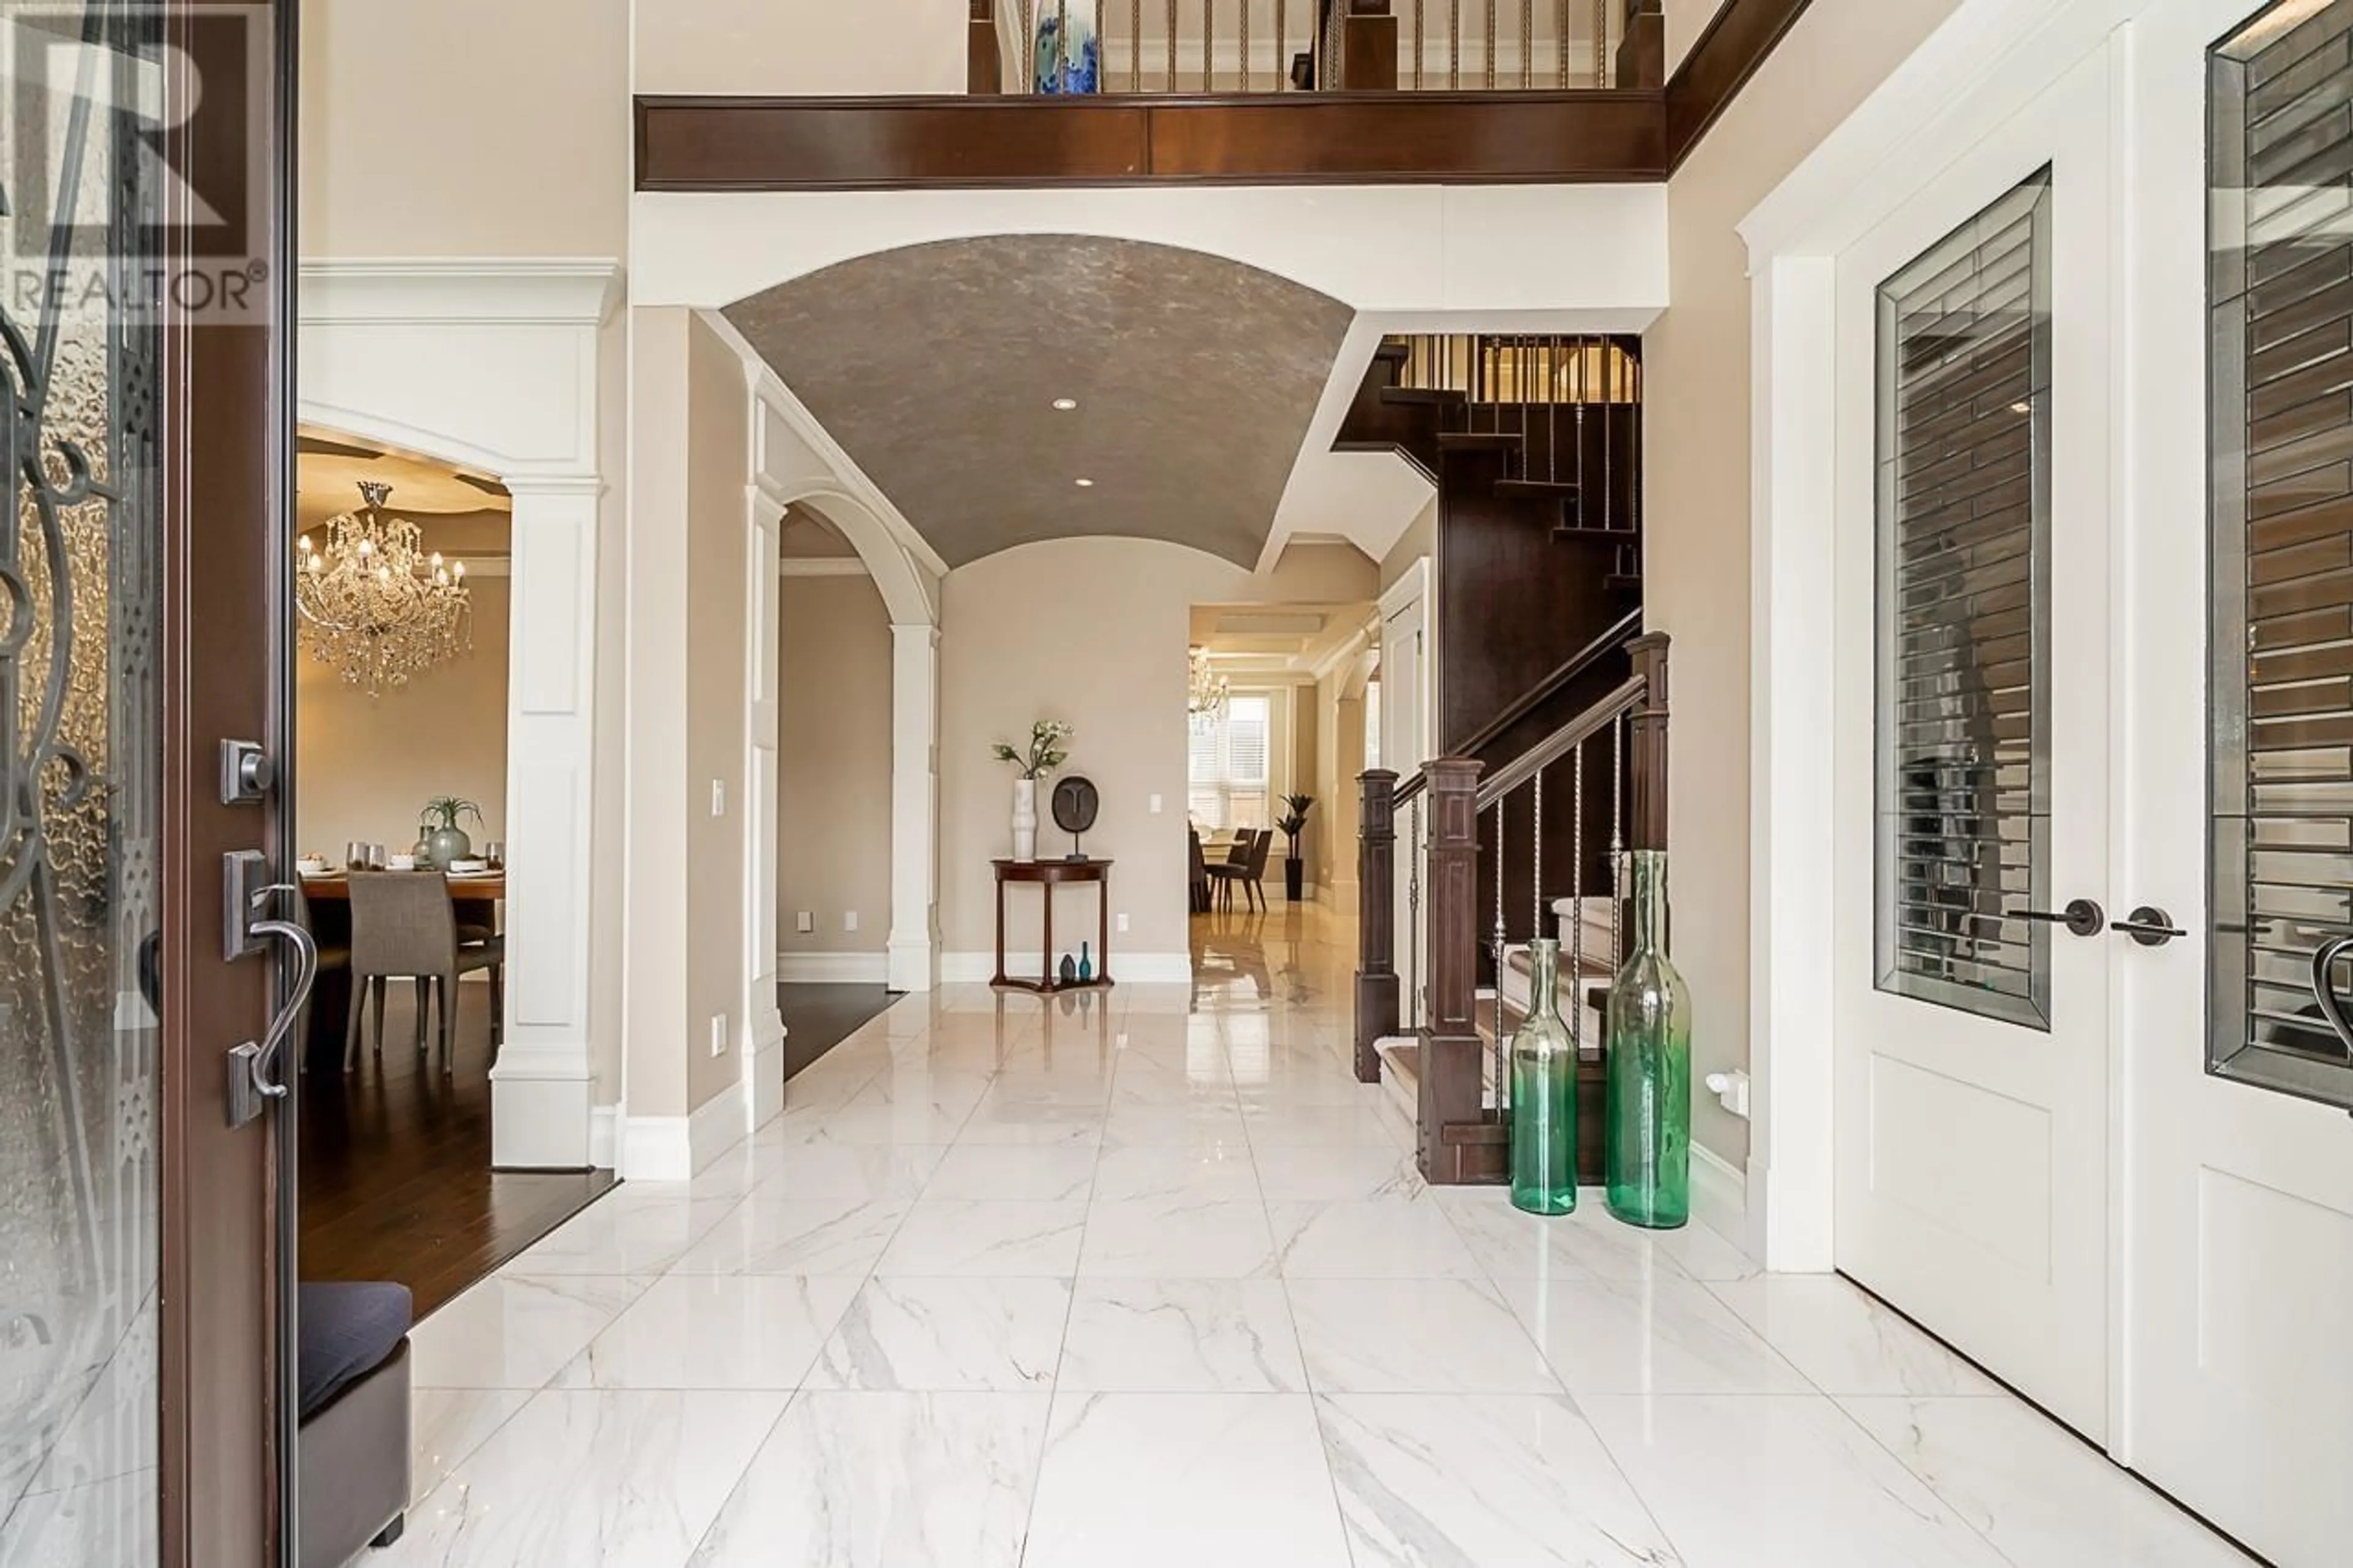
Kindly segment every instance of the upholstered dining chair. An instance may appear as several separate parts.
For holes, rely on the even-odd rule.
[[[364,995],[374,1001],[375,1012],[375,1052],[382,1056],[386,983],[392,976],[410,976],[417,984],[418,1005],[417,1041],[420,1056],[427,1048],[426,1018],[437,984],[439,991],[438,1024],[445,1073],[451,1070],[458,1007],[457,982],[464,973],[489,971],[493,1019],[502,1015],[503,940],[494,935],[482,942],[462,943],[446,878],[438,872],[353,873],[350,879],[353,992],[346,1033],[346,1068],[356,1058]]]
[[[1273,834],[1271,829],[1244,830],[1225,863],[1208,867],[1208,872],[1218,890],[1221,907],[1230,908],[1234,888],[1238,885],[1243,889],[1246,903],[1253,901],[1263,908],[1263,895],[1258,885],[1263,877]]]

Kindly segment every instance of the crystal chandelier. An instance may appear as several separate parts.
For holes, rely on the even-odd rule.
[[[385,510],[391,487],[378,482],[362,481],[363,508],[326,521],[324,548],[315,547],[307,532],[298,540],[296,595],[303,642],[319,661],[337,669],[344,681],[374,696],[470,651],[470,604],[464,565],[426,550],[420,528]]]
[[[1188,715],[1196,730],[1208,731],[1224,712],[1230,694],[1230,681],[1214,671],[1206,647],[1197,646],[1190,648],[1188,659]]]

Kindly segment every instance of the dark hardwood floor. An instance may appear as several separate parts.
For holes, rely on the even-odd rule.
[[[789,1080],[900,998],[878,984],[792,984],[778,986],[779,1006],[787,1032],[785,1043],[786,1077]]]
[[[377,1059],[364,1044],[354,1073],[306,1071],[299,1087],[301,1278],[306,1281],[394,1280],[410,1288],[420,1318],[521,1252],[615,1184],[613,1173],[499,1173],[491,1170],[488,986],[463,984],[454,1073],[444,1076],[438,1046],[423,1060],[414,1048],[414,1001],[408,984],[394,983],[383,1056]]]

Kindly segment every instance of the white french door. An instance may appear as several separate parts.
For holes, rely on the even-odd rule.
[[[2119,888],[2171,910],[2190,935],[2120,964],[2119,1061],[2132,1139],[2126,1186],[2125,1386],[2118,1458],[2284,1566],[2345,1562],[2353,1542],[2353,1047],[2321,1016],[2310,955],[2353,931],[2353,233],[2347,185],[2353,155],[2353,0],[2305,0],[2263,8],[2241,0],[2159,0],[2127,29],[2136,187],[2130,237],[2126,630]]]
[[[2109,64],[2101,50],[1913,194],[1838,258],[1836,693],[1836,1257],[1838,1267],[2089,1436],[2105,1436],[2109,1418],[2110,965],[2110,642],[2112,264]]]

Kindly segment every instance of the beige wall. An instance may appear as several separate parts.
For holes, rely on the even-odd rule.
[[[625,252],[630,160],[628,0],[301,0],[301,254],[304,257],[502,256],[619,258]]]
[[[687,1015],[689,1109],[696,1108],[739,1081],[742,1065],[737,1049],[714,1058],[707,1048],[712,1017],[724,1015],[731,1038],[740,1043],[744,1028],[742,987],[746,912],[747,818],[744,783],[749,717],[745,696],[750,536],[746,493],[750,465],[747,383],[736,353],[697,317],[688,331],[688,405],[686,684],[689,921]],[[717,816],[709,808],[714,782],[725,790],[725,809]]]
[[[1679,66],[1694,44],[1725,5],[1726,0],[1663,0],[1666,38],[1666,64],[1670,74]]]
[[[1816,0],[1670,184],[1671,305],[1645,338],[1648,624],[1673,637],[1670,843],[1673,856],[1674,958],[1692,986],[1695,1008],[1694,1077],[1748,1062],[1749,830],[1749,295],[1745,248],[1733,227],[1953,9],[1954,0]],[[1694,1119],[1698,1141],[1731,1161],[1746,1159],[1749,1129],[1701,1093]]]
[[[990,951],[995,938],[990,858],[1008,852],[1012,768],[989,758],[993,742],[1020,742],[1038,718],[1061,719],[1077,725],[1069,768],[1096,782],[1103,809],[1089,851],[1117,859],[1113,910],[1132,915],[1131,932],[1113,935],[1114,954],[1181,955],[1187,952],[1186,651],[1193,604],[1362,601],[1374,595],[1375,564],[1351,549],[1292,550],[1270,574],[1256,576],[1200,552],[1157,542],[1089,537],[1029,545],[984,559],[950,574],[943,586],[941,742],[941,915],[944,951],[954,954]],[[1026,913],[1009,928],[1009,942],[1035,945],[1035,915]],[[1060,930],[1077,942],[1082,897],[1070,899]],[[1162,814],[1149,814],[1148,796],[1162,795]]]
[[[1427,556],[1435,559],[1439,504],[1434,495],[1415,520],[1399,537],[1381,561],[1378,571],[1378,586],[1383,593],[1395,584],[1415,560]]]
[[[871,577],[786,577],[780,606],[779,943],[784,953],[850,952],[882,954],[887,949],[891,921],[893,641],[885,605]],[[816,930],[798,933],[796,914],[810,911]],[[857,932],[845,931],[844,914],[855,910],[860,921]]]
[[[484,821],[461,823],[477,847],[505,838],[509,585],[505,578],[476,576],[470,583],[474,623],[470,655],[427,672],[405,687],[373,699],[302,650],[297,657],[297,817],[300,846],[340,865],[346,842],[376,841],[405,852],[415,841],[423,801],[448,794],[480,802]]]
[[[658,0],[637,7],[637,90],[649,93],[859,94],[965,92],[968,7],[965,0]]]

